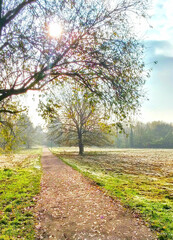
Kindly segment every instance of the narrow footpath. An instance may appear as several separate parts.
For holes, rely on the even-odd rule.
[[[146,227],[140,219],[122,206],[118,201],[114,201],[100,190],[93,184],[76,171],[62,162],[47,149],[44,149],[42,160],[43,174],[41,185],[41,191],[36,208],[37,222],[36,228],[37,234],[37,239],[76,240],[151,240],[156,239],[155,235]]]

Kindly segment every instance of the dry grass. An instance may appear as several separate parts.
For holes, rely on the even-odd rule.
[[[111,149],[111,151],[108,149],[90,148],[86,149],[84,157],[79,156],[74,148],[67,152],[66,149],[54,149],[55,152],[67,163],[95,181],[99,185],[107,190],[112,196],[116,196],[121,199],[126,206],[129,206],[142,214],[145,220],[149,222],[152,228],[158,231],[160,239],[173,239],[173,150],[157,149]]]

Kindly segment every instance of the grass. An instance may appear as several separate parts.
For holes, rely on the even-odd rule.
[[[36,201],[35,196],[39,193],[40,187],[40,179],[41,175],[40,162],[41,150],[39,149],[32,150],[22,151],[13,155],[4,155],[0,156],[0,240],[24,239],[28,239],[30,240],[35,239],[35,234],[34,230],[35,226],[35,220],[33,210]]]
[[[164,240],[165,239],[173,239],[173,150],[120,150],[109,152],[89,151],[82,158],[73,152],[71,156],[69,152],[62,153],[57,149],[53,149],[53,152],[59,155],[62,160],[69,165],[94,181],[102,188],[106,190],[111,196],[120,198],[125,206],[129,207],[141,215],[148,225],[149,226],[158,233],[158,239]]]

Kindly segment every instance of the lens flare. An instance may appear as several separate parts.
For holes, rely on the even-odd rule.
[[[49,35],[54,38],[60,38],[60,37],[62,33],[62,28],[61,24],[53,22],[49,24],[48,29]]]

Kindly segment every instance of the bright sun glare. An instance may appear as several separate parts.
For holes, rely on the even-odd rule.
[[[62,32],[62,26],[58,23],[53,22],[51,23],[50,23],[48,28],[49,34],[51,37],[55,38],[59,38],[61,36]]]

